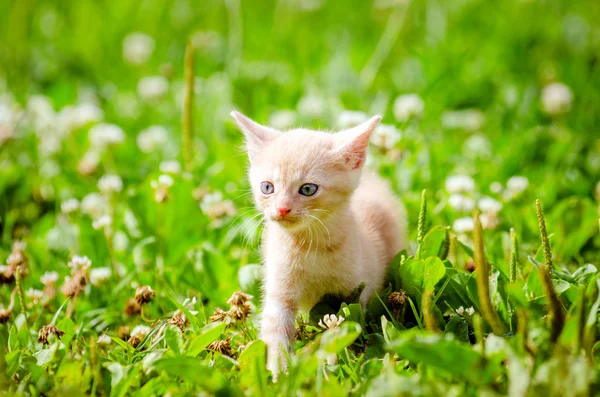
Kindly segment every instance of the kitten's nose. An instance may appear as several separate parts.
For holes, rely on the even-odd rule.
[[[282,218],[291,212],[291,208],[284,207],[280,207],[278,209],[277,207],[277,212]]]

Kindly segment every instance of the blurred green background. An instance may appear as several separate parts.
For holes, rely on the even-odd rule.
[[[347,1],[294,0],[282,1],[59,1],[29,0],[0,2],[0,87],[4,126],[0,158],[0,215],[3,247],[7,251],[13,238],[26,238],[39,249],[39,270],[51,269],[72,253],[87,254],[100,266],[115,262],[127,269],[146,269],[137,254],[152,245],[162,269],[173,269],[171,287],[183,280],[179,295],[198,288],[219,302],[235,287],[235,277],[188,276],[188,271],[206,266],[195,255],[215,254],[233,276],[240,263],[257,262],[257,226],[253,220],[245,177],[246,157],[228,112],[236,108],[261,122],[288,128],[295,125],[334,129],[349,125],[370,113],[383,113],[393,145],[374,145],[371,161],[403,197],[413,226],[420,190],[429,189],[435,223],[455,226],[456,233],[469,232],[471,225],[457,224],[483,196],[497,201],[489,238],[498,243],[489,251],[500,262],[504,261],[508,228],[515,227],[532,252],[537,248],[534,198],[543,199],[557,240],[556,254],[565,265],[576,265],[597,256],[598,182],[600,178],[600,7],[597,1]],[[184,54],[188,40],[194,48],[195,101],[193,105],[194,157],[189,173],[171,172],[175,181],[166,204],[156,203],[151,182],[170,167],[164,161],[181,160],[181,119],[184,90]],[[102,213],[79,217],[61,212],[60,206],[71,197],[80,200],[99,189],[98,182],[104,174],[117,175],[123,186],[103,198],[112,221],[111,231],[94,230],[92,224]],[[95,123],[118,125],[125,136],[121,143],[100,147],[92,137]],[[476,182],[472,188],[448,187],[447,176],[462,175]],[[113,252],[115,233],[120,235],[122,252]],[[155,134],[139,135],[152,125],[162,126]],[[152,278],[144,272],[132,277]],[[90,105],[86,112],[76,106]]]

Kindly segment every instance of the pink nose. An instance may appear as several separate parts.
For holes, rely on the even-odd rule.
[[[278,214],[282,217],[283,217],[290,213],[291,212],[291,208],[281,207],[277,209]]]

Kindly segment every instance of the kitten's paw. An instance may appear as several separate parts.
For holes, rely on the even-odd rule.
[[[287,350],[285,344],[281,343],[274,343],[269,346],[267,352],[267,368],[272,374],[274,381],[277,381],[278,376],[281,372],[286,373],[288,367],[287,356],[285,353]]]

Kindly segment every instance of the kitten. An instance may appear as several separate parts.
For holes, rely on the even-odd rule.
[[[268,367],[275,375],[280,368],[285,369],[282,346],[291,353],[295,334],[295,317],[298,310],[308,312],[326,293],[346,296],[363,281],[367,284],[360,298],[363,308],[374,293],[382,288],[388,265],[396,253],[407,246],[405,215],[401,205],[386,184],[374,174],[361,171],[366,159],[369,137],[382,118],[378,115],[353,128],[334,134],[304,129],[295,129],[283,132],[261,125],[234,110],[231,114],[245,136],[250,163],[249,179],[256,204],[266,220],[263,238],[263,257],[266,267],[261,325],[261,337],[268,346]]]

